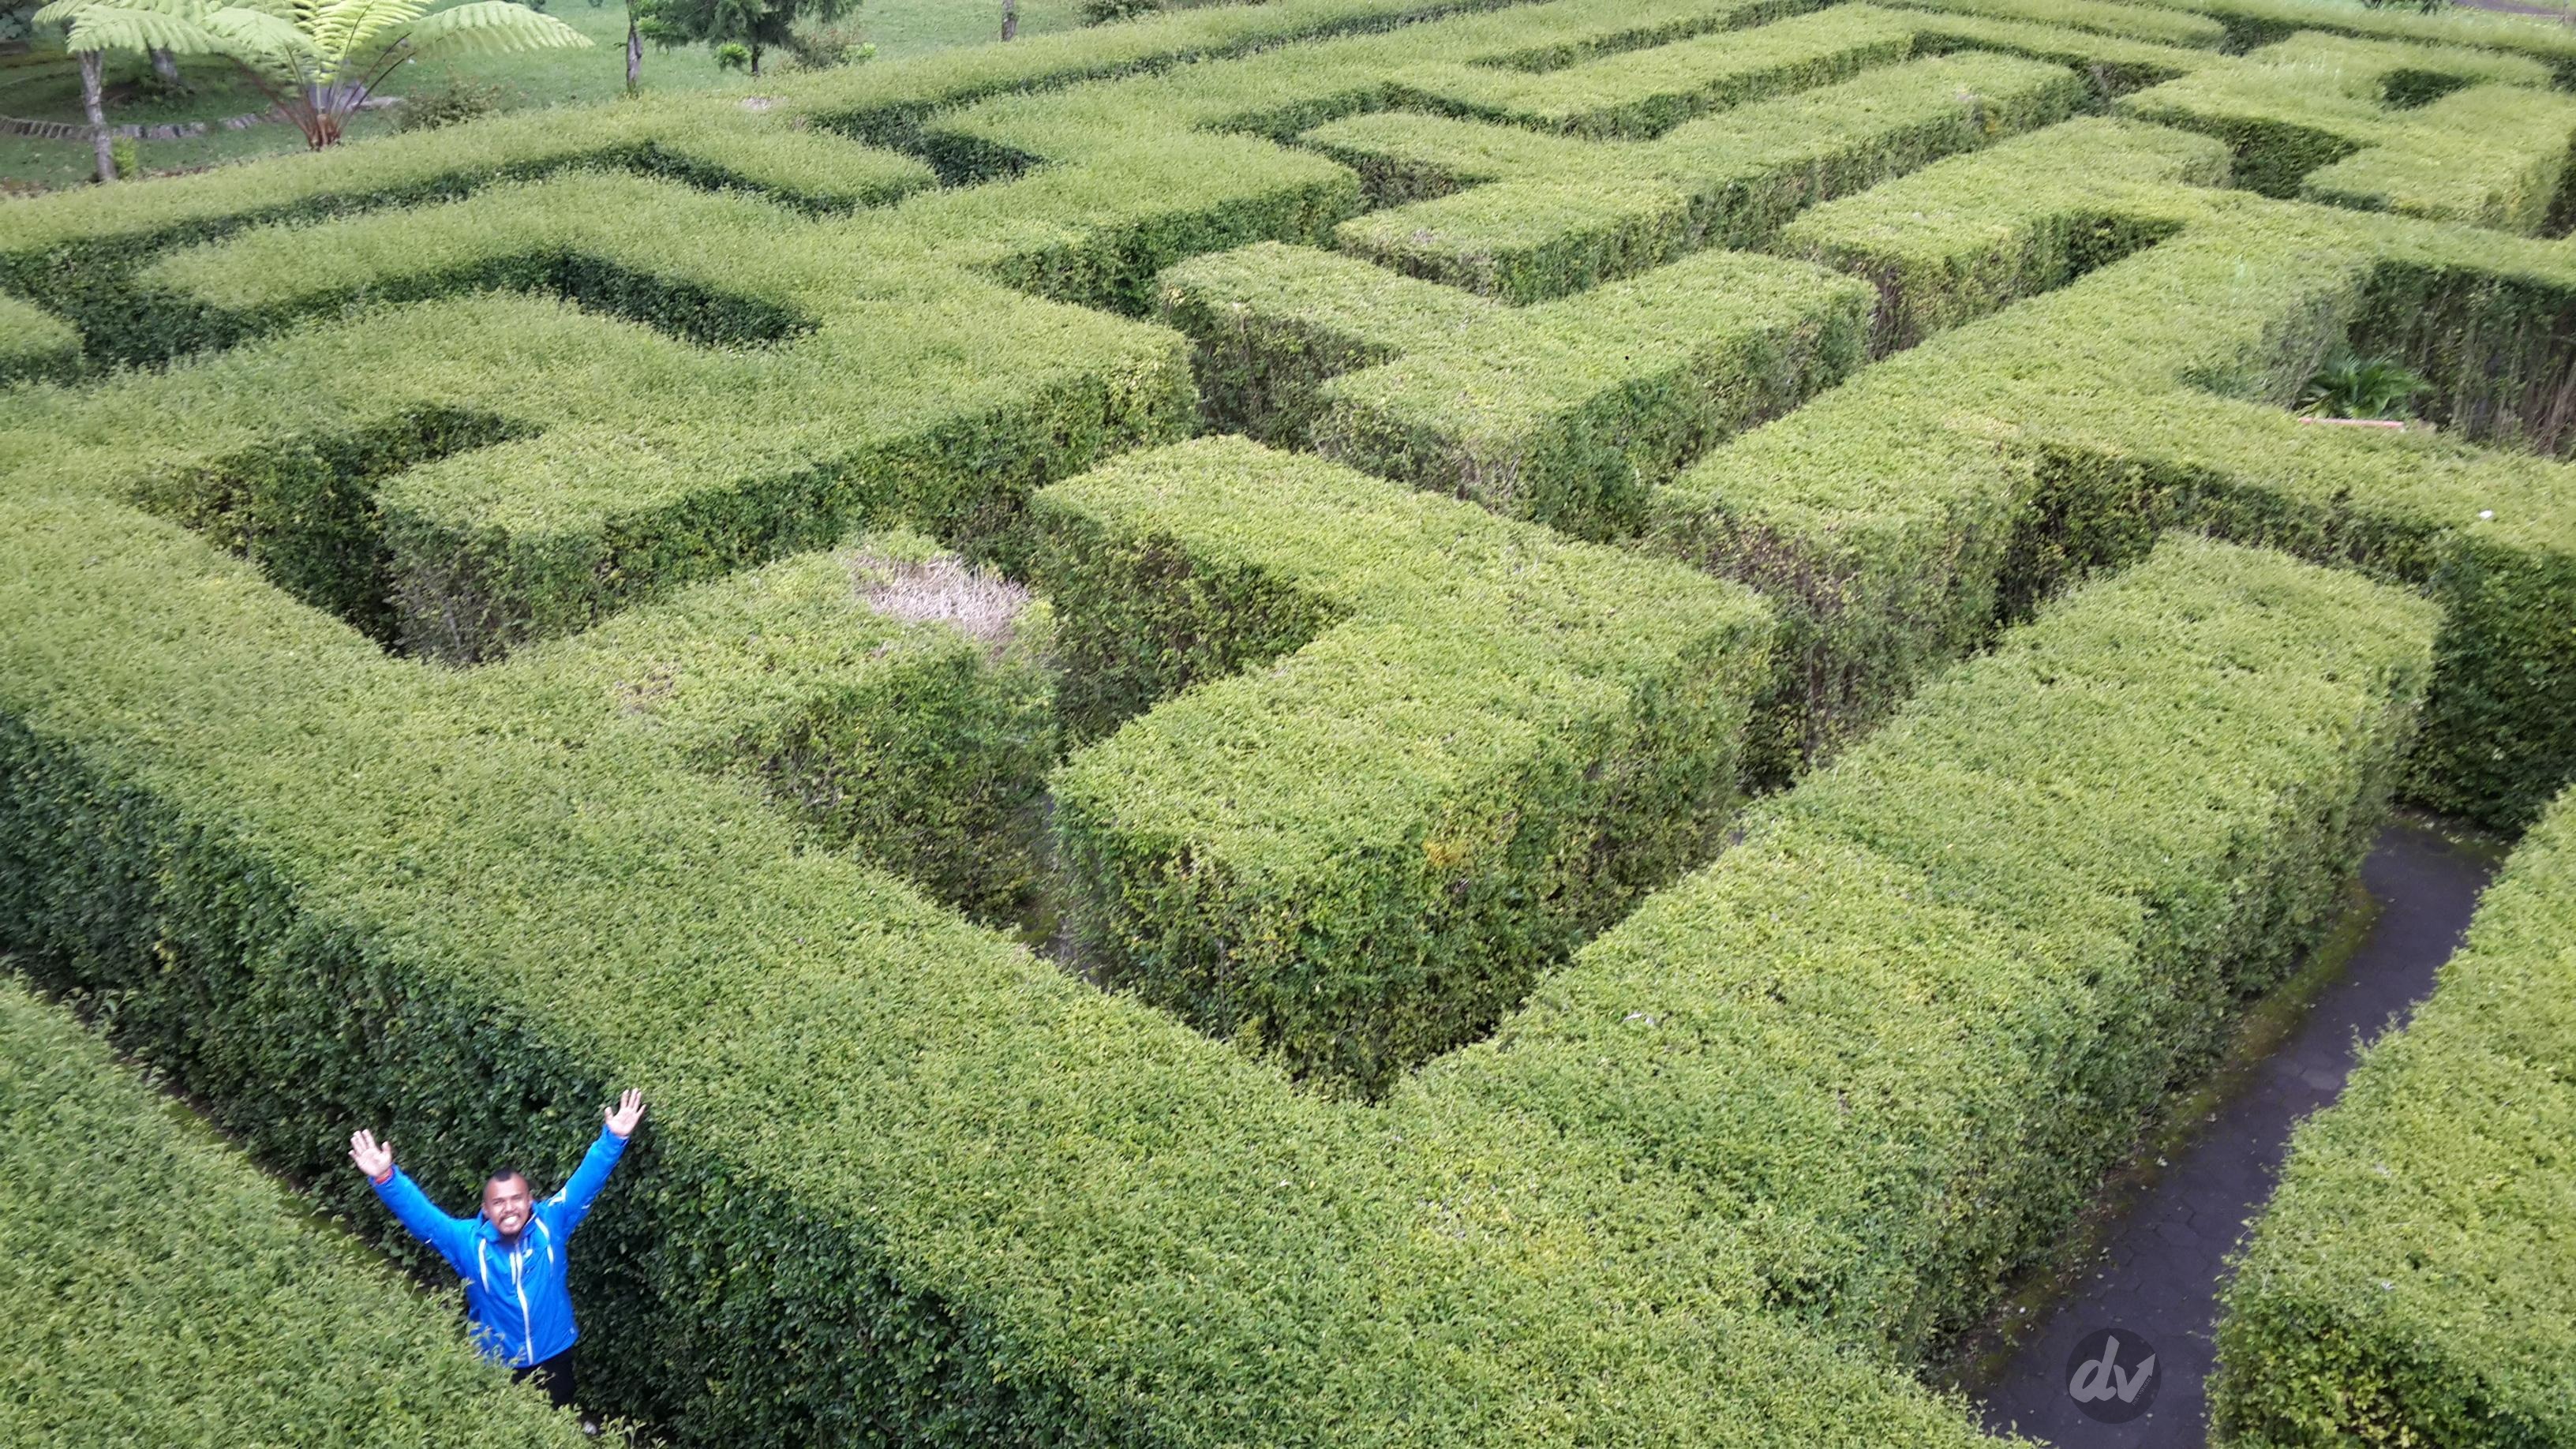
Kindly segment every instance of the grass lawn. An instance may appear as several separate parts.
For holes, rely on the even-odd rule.
[[[397,95],[439,89],[456,80],[500,86],[503,105],[512,108],[605,101],[622,94],[625,14],[621,1],[549,0],[545,10],[593,39],[593,48],[410,63],[388,80],[384,92]],[[149,69],[140,56],[109,56],[108,118],[113,125],[206,120],[264,110],[267,102],[226,63],[204,57],[181,61],[191,94],[166,97],[153,93]],[[838,23],[878,47],[878,63],[940,48],[998,38],[1001,0],[865,0]],[[25,56],[0,56],[0,116],[77,123],[83,121],[77,68],[53,37]],[[151,172],[183,170],[302,149],[302,135],[290,125],[271,123],[184,140],[139,142],[141,164]],[[91,143],[0,135],[0,189],[28,190],[86,183],[94,172]],[[740,73],[719,70],[706,47],[661,52],[647,46],[641,79],[648,90],[751,90],[754,82]],[[1032,36],[1079,26],[1078,0],[1022,0],[1021,35]],[[353,144],[392,129],[391,117],[378,111],[355,118],[348,133]]]

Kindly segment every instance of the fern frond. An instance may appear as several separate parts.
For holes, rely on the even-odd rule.
[[[588,47],[594,42],[561,20],[532,10],[512,0],[473,0],[469,3],[431,13],[409,32],[415,53],[448,55],[502,53],[536,49]]]
[[[109,50],[142,52],[160,48],[179,55],[228,54],[228,46],[191,17],[156,8],[142,8],[92,2],[71,5],[66,47],[72,51]]]
[[[290,19],[266,11],[236,4],[206,11],[199,22],[203,29],[225,42],[226,52],[242,63],[274,76],[298,78],[312,69],[312,43]]]
[[[305,27],[329,72],[335,76],[352,68],[362,68],[387,46],[397,41],[426,11],[428,0],[320,0],[311,7],[311,22]]]

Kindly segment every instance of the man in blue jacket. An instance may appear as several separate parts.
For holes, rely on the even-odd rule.
[[[514,1168],[495,1172],[483,1185],[481,1214],[471,1220],[452,1217],[438,1209],[394,1162],[391,1142],[379,1145],[370,1130],[353,1133],[350,1155],[382,1201],[413,1235],[437,1251],[463,1280],[472,1335],[484,1356],[513,1368],[513,1382],[537,1375],[557,1408],[571,1407],[575,1393],[572,1349],[577,1336],[567,1285],[569,1240],[611,1174],[644,1110],[640,1092],[629,1089],[605,1116],[604,1128],[562,1190],[538,1202],[525,1175]]]

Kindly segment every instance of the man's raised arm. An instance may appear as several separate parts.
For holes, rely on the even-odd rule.
[[[608,1180],[645,1108],[639,1090],[627,1089],[616,1107],[606,1111],[602,1134],[591,1145],[578,1167],[557,1195],[561,1229],[568,1234],[581,1221]]]
[[[436,1250],[460,1275],[468,1272],[464,1257],[472,1231],[469,1222],[448,1215],[431,1203],[412,1180],[395,1166],[391,1142],[379,1144],[371,1131],[361,1129],[352,1135],[350,1157],[369,1181],[379,1199],[414,1237]]]

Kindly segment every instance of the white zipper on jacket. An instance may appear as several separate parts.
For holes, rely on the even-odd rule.
[[[512,1255],[512,1275],[514,1288],[522,1314],[523,1338],[524,1350],[531,1366],[537,1362],[533,1350],[533,1326],[525,1293],[521,1270],[525,1258],[523,1241],[522,1249]]]

